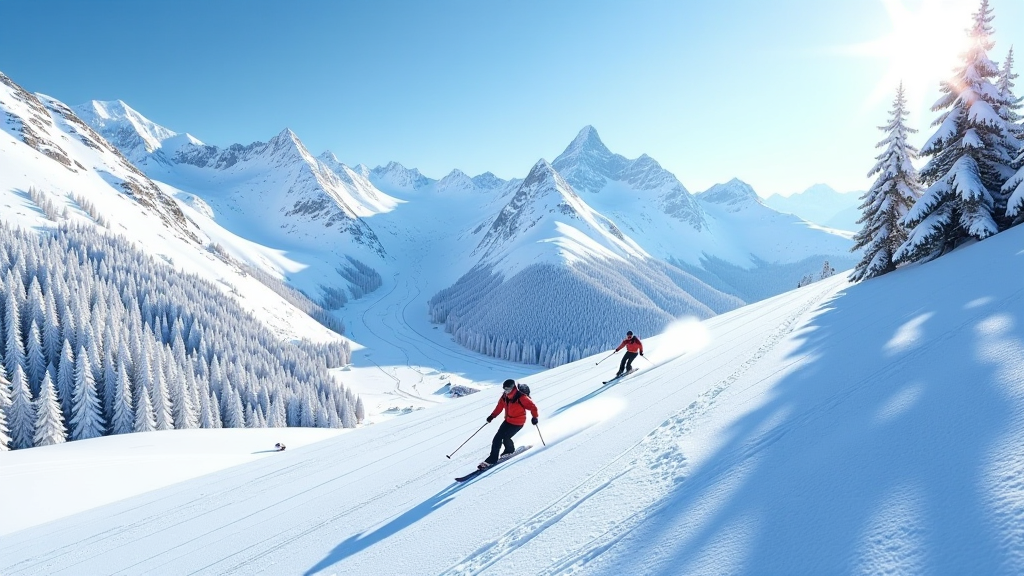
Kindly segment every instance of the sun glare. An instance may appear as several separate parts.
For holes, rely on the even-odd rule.
[[[937,95],[938,82],[950,78],[967,44],[967,30],[971,23],[971,14],[978,9],[978,0],[881,0],[889,17],[891,30],[886,36],[851,47],[854,53],[881,60],[885,66],[885,72],[867,99],[866,106],[873,106],[892,99],[897,86],[902,82],[906,91],[910,111],[925,112],[933,102],[925,99]]]

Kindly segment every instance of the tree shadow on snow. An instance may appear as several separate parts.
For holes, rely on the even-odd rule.
[[[803,339],[787,360],[805,360],[761,394],[743,398],[756,408],[738,417],[723,433],[724,443],[670,493],[645,521],[624,537],[606,572],[632,565],[645,574],[755,573],[762,574],[896,572],[937,574],[1022,573],[1024,531],[1019,523],[1021,508],[1005,495],[1019,492],[1024,466],[1017,443],[1024,434],[1024,397],[1017,358],[1024,345],[1024,286],[995,293],[977,279],[998,278],[988,270],[1002,266],[1004,282],[1020,284],[1022,252],[1015,253],[1008,240],[995,258],[973,259],[971,250],[959,250],[925,266],[912,267],[853,286],[827,304],[797,338]],[[752,378],[740,378],[739,387],[755,384]],[[730,387],[721,398],[744,391]]]

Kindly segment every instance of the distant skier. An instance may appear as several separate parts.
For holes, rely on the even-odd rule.
[[[627,351],[622,358],[616,378],[622,376],[625,372],[632,371],[632,362],[638,355],[643,356],[643,346],[640,340],[631,331],[627,331],[626,337],[615,350],[616,353],[625,346]]]
[[[279,451],[283,451],[287,448],[286,447],[283,443],[276,443],[275,446],[276,450]]]
[[[515,380],[509,378],[503,382],[503,393],[499,400],[495,409],[486,419],[489,424],[503,409],[505,413],[505,419],[494,436],[490,454],[486,460],[478,465],[478,469],[486,469],[498,462],[499,457],[499,449],[504,446],[501,456],[513,453],[516,448],[511,438],[522,429],[526,422],[526,411],[529,410],[533,416],[531,421],[533,425],[537,425],[539,416],[537,407],[527,394],[521,391]]]

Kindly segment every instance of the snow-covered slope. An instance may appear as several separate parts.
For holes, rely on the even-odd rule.
[[[840,193],[825,184],[816,184],[801,192],[787,197],[774,194],[764,200],[764,204],[780,212],[796,215],[808,221],[827,227],[852,232],[860,231],[860,226],[856,223],[861,215],[859,208],[861,192]]]
[[[452,479],[472,469],[489,447],[493,423],[452,454],[482,423],[498,395],[488,391],[439,407],[7,535],[0,542],[0,573],[15,575],[147,573],[232,574],[819,574],[823,573],[1018,574],[1024,571],[1024,503],[1019,483],[1024,469],[1024,250],[1024,228],[1018,227],[940,258],[851,287],[839,276],[649,339],[639,373],[608,387],[599,384],[613,369],[596,356],[527,378],[540,409],[540,427],[527,426],[514,440],[534,448],[466,484]],[[75,498],[74,491],[26,495],[50,501]],[[31,466],[18,466],[22,485],[31,486]],[[2,453],[0,470],[7,470],[19,453]]]

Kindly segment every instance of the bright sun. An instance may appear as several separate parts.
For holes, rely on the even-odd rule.
[[[883,60],[887,63],[884,75],[868,97],[867,105],[872,106],[892,98],[899,83],[903,83],[911,110],[919,110],[933,103],[923,101],[929,94],[935,94],[940,81],[950,78],[966,46],[967,30],[971,23],[971,14],[978,9],[979,0],[881,0],[889,16],[891,27],[890,33],[884,37],[850,47],[853,53]]]

